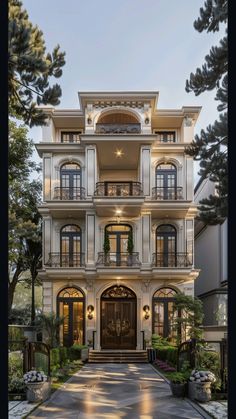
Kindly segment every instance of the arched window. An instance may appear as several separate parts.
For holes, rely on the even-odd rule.
[[[162,163],[156,166],[156,195],[157,193],[156,199],[177,199],[177,170],[175,166],[171,163]]]
[[[127,224],[112,224],[106,226],[105,230],[107,234],[106,237],[108,238],[110,247],[109,256],[109,263],[120,266],[121,264],[127,265],[129,249],[128,248],[128,243],[129,235],[133,236],[132,235],[132,227]]]
[[[62,226],[60,239],[61,243],[61,267],[74,267],[81,266],[81,253],[82,249],[81,244],[81,230],[79,226],[75,225],[67,225],[63,227]]]
[[[128,112],[112,112],[101,115],[97,122],[96,127],[96,133],[103,134],[107,134],[111,133],[115,134],[134,133],[140,133],[141,126],[139,121],[135,115]]]
[[[168,224],[164,225],[157,226],[156,233],[156,266],[161,267],[167,267],[176,266],[176,230],[174,226]]]
[[[167,287],[166,288],[162,288],[156,291],[153,296],[153,333],[165,338],[167,337],[171,340],[176,337],[177,331],[174,327],[174,321],[178,314],[174,309],[174,300],[178,292],[171,288]]]
[[[79,344],[84,344],[84,333],[85,323],[84,306],[85,300],[84,293],[79,288],[75,287],[69,287],[65,288],[58,293],[57,300],[57,311],[59,316],[64,317],[63,323],[60,327],[59,332],[59,336],[60,344],[67,347],[72,346],[74,343]]]
[[[61,199],[70,200],[80,199],[81,197],[81,170],[80,166],[76,163],[64,163],[66,164],[62,165],[60,170],[61,194],[62,195]]]

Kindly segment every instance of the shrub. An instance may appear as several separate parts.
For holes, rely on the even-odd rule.
[[[21,352],[11,352],[9,353],[8,370],[9,380],[13,378],[22,378],[23,374],[23,356]]]
[[[173,373],[168,373],[167,376],[170,381],[175,384],[182,384],[187,382],[190,375],[182,372],[171,372]]]
[[[54,348],[50,350],[50,359],[51,367],[53,370],[53,367],[59,368],[60,364],[60,355],[59,348]]]
[[[68,360],[68,351],[67,347],[59,347],[59,352],[60,362],[60,366],[61,366],[65,365]]]
[[[8,382],[8,391],[12,393],[21,393],[25,392],[26,388],[23,378],[19,378],[19,377],[14,376],[10,378]]]
[[[176,347],[170,346],[158,346],[160,347],[156,348],[156,352],[157,358],[163,360],[163,361],[167,361],[174,366],[176,366],[177,362],[177,353],[178,351]]]
[[[69,358],[71,361],[80,359],[81,357],[81,350],[83,349],[87,349],[87,345],[83,345],[75,344],[69,348]]]

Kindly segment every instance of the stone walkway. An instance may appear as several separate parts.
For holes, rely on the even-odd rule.
[[[135,419],[190,419],[209,418],[208,414],[200,413],[195,409],[193,404],[189,403],[187,399],[176,398],[172,396],[168,383],[152,368],[150,364],[87,364],[78,372],[57,391],[52,396],[48,401],[40,405],[28,418],[33,419],[37,418],[72,419],[118,419],[122,418]]]

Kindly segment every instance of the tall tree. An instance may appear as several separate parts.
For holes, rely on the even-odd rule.
[[[41,217],[38,211],[37,206],[40,201],[41,195],[41,182],[34,180],[30,180],[30,176],[33,170],[41,170],[31,159],[33,151],[33,142],[27,138],[27,129],[20,125],[18,127],[16,122],[10,121],[9,124],[9,282],[8,307],[10,313],[12,305],[15,289],[18,282],[21,279],[22,273],[28,270],[34,273],[36,260],[38,260],[41,247],[40,222]]]
[[[51,86],[48,84],[51,77],[59,78],[62,74],[62,68],[65,63],[65,52],[61,52],[59,45],[54,48],[52,54],[46,52],[45,42],[43,38],[43,34],[37,25],[33,26],[29,19],[27,11],[22,8],[22,2],[18,0],[9,0],[9,32],[8,39],[9,45],[8,49],[9,53],[8,79],[9,89],[9,113],[13,116],[17,115],[21,117],[25,123],[31,127],[34,125],[41,125],[45,123],[46,115],[36,106],[41,104],[45,105],[50,104],[54,106],[60,104],[61,88],[57,83]]]
[[[186,81],[186,91],[189,92],[193,91],[197,96],[206,91],[216,89],[216,93],[215,100],[220,101],[217,110],[220,112],[219,117],[212,125],[207,126],[206,130],[201,130],[200,135],[196,135],[194,140],[190,146],[186,148],[186,153],[194,157],[194,159],[200,161],[200,168],[199,175],[204,178],[208,178],[216,184],[216,194],[200,201],[200,213],[198,218],[209,224],[218,224],[224,221],[228,211],[228,180],[227,147],[228,140],[227,119],[228,115],[227,110],[228,84],[228,56],[227,33],[227,28],[226,26],[225,35],[220,41],[218,46],[213,46],[210,50],[209,54],[205,56],[205,62],[201,68],[197,68],[195,73],[191,73],[189,80]],[[194,21],[194,27],[199,33],[205,30],[208,32],[215,32],[220,30],[220,24],[227,24],[228,14],[228,0],[205,0],[204,7],[200,8],[200,17]]]

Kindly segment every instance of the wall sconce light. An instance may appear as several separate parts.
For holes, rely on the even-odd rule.
[[[89,305],[87,308],[88,315],[88,319],[90,320],[93,319],[94,306],[93,305]]]
[[[146,320],[149,319],[150,315],[150,307],[148,305],[144,305],[143,310],[145,312],[145,316],[144,317]]]

